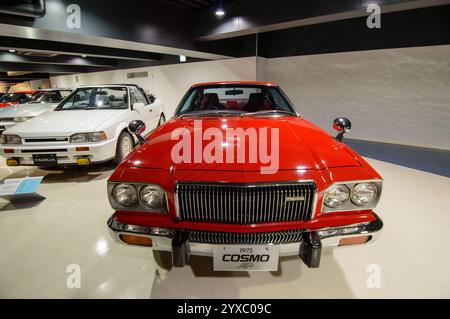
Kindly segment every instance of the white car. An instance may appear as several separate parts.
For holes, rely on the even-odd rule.
[[[54,89],[41,89],[34,94],[29,102],[0,109],[0,134],[5,130],[20,123],[30,119],[43,113],[54,109],[63,99],[69,95],[72,90],[70,89],[52,88]]]
[[[0,155],[7,158],[6,163],[9,166],[25,165],[50,166],[74,164],[85,165],[113,160],[118,164],[131,152],[136,144],[135,137],[128,131],[128,124],[134,120],[141,120],[147,125],[143,135],[147,134],[165,121],[164,108],[162,102],[157,99],[150,104],[147,96],[141,88],[135,85],[124,85],[106,85],[81,87],[76,89],[57,106],[53,112],[47,112],[27,121],[5,130],[1,137]]]

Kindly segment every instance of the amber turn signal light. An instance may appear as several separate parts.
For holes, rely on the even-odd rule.
[[[77,160],[77,164],[80,165],[89,165],[90,163],[90,162],[89,158],[78,158]]]
[[[9,166],[18,166],[19,164],[18,160],[14,159],[7,159],[6,161],[6,165]]]
[[[372,236],[360,236],[356,237],[344,238],[339,241],[339,247],[343,246],[356,245],[364,244],[370,240]]]
[[[76,151],[78,152],[83,151],[89,151],[89,147],[76,147]]]
[[[138,236],[122,234],[123,235],[120,235],[121,240],[128,244],[132,245],[147,246],[151,247],[152,246],[152,242],[151,238],[147,237]]]

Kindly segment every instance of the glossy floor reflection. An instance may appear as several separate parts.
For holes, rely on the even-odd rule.
[[[383,234],[377,242],[366,246],[343,249],[323,254],[321,269],[312,270],[307,268],[296,258],[282,258],[279,271],[270,273],[213,273],[211,258],[194,257],[189,267],[167,271],[155,265],[150,249],[120,245],[112,241],[107,231],[106,220],[112,212],[105,195],[107,178],[113,169],[109,165],[80,170],[74,169],[66,171],[0,167],[0,178],[36,175],[46,177],[37,192],[47,199],[23,206],[19,206],[0,200],[0,298],[166,298],[170,297],[215,298],[225,297],[234,298],[369,298],[450,297],[450,255],[448,247],[450,240],[450,178],[436,175],[379,161],[368,159],[385,179],[383,195],[377,212],[385,222]],[[79,265],[81,270],[81,288],[67,289],[68,272],[67,267],[72,264]],[[367,288],[368,277],[374,269],[380,271],[380,288]]]

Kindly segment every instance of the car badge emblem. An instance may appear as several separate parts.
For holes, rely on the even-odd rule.
[[[285,202],[289,202],[304,201],[305,199],[305,197],[303,196],[293,196],[291,197],[287,197],[285,198]]]

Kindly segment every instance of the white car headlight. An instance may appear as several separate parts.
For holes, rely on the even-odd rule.
[[[361,206],[367,205],[375,199],[377,194],[377,190],[376,186],[372,183],[364,182],[366,183],[360,183],[355,185],[352,190],[351,197],[351,201],[355,204]]]
[[[98,132],[88,133],[77,133],[70,136],[70,143],[78,143],[97,142],[108,139],[107,138],[106,133],[102,131]]]
[[[350,192],[347,186],[342,184],[335,184],[337,185],[333,185],[326,190],[324,195],[324,199],[323,200],[325,205],[331,208],[335,208],[341,205],[346,202],[349,198],[350,194]]]
[[[135,187],[133,185],[127,184],[118,184],[113,188],[112,195],[113,197],[116,202],[120,205],[125,207],[129,207],[135,205],[138,201],[137,191]]]
[[[20,136],[16,135],[7,134],[3,134],[1,137],[1,144],[6,144],[10,145],[15,144],[22,144],[22,140]]]
[[[152,209],[157,209],[163,207],[165,203],[165,192],[161,189],[158,187],[154,185],[149,185],[143,187],[140,192],[140,198],[143,204],[147,206]]]
[[[98,132],[95,132],[91,134],[91,138],[92,142],[97,142],[108,139],[107,138],[106,133],[102,131]]]
[[[26,120],[33,118],[31,117],[16,117],[12,119],[14,120],[12,121],[20,123],[21,122],[28,121]]]

